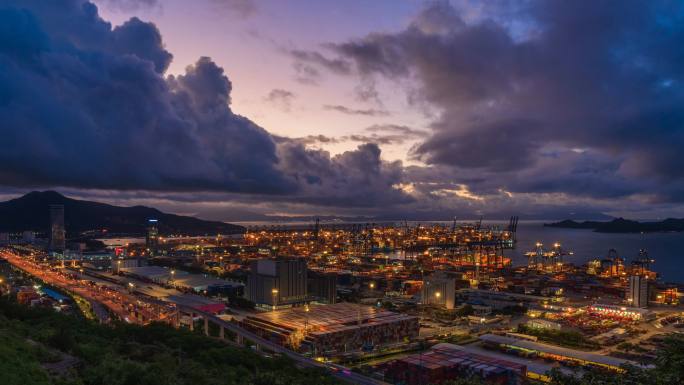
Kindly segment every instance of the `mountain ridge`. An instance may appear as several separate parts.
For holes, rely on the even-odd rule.
[[[69,236],[75,236],[86,231],[106,229],[108,233],[117,233],[141,235],[145,233],[148,219],[157,219],[160,234],[182,234],[193,235],[216,234],[232,234],[244,232],[244,227],[237,225],[216,221],[208,221],[192,217],[165,213],[155,208],[140,205],[127,207],[117,206],[99,202],[75,199],[67,197],[55,191],[32,191],[20,197],[0,203],[0,232],[15,232],[27,230],[42,232],[46,232],[49,227],[49,205],[56,204],[64,205],[65,211],[65,226]]]
[[[572,220],[565,220],[553,223],[545,223],[544,226],[548,227],[578,229],[591,229],[596,232],[609,233],[629,233],[652,232],[680,232],[684,231],[684,219],[670,218],[657,222],[641,222],[620,218],[616,218],[611,221],[604,222],[600,221],[586,221],[580,222]]]

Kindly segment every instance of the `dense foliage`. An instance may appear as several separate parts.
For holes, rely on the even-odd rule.
[[[315,385],[338,384],[333,378],[318,370],[299,370],[286,358],[265,358],[247,349],[230,347],[219,341],[186,331],[174,329],[162,324],[155,324],[144,327],[120,324],[113,327],[98,325],[88,320],[56,313],[47,309],[33,309],[2,299],[0,303],[0,371],[3,385],[53,384],[66,385],[158,385],[250,384],[269,385],[292,384]],[[49,375],[47,369],[62,366],[61,375]]]

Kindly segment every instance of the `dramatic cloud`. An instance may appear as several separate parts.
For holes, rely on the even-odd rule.
[[[431,111],[430,123],[381,124],[332,136],[312,133],[299,138],[276,137],[231,109],[232,84],[222,68],[204,56],[177,76],[165,73],[173,59],[155,25],[134,17],[116,27],[100,18],[96,6],[84,0],[6,0],[0,3],[0,183],[7,192],[37,187],[62,187],[76,195],[159,203],[163,207],[187,207],[187,213],[218,213],[211,207],[244,214],[254,209],[253,218],[275,213],[333,213],[391,218],[442,219],[456,215],[521,215],[531,217],[642,209],[653,206],[665,213],[684,202],[684,88],[684,5],[678,2],[602,1],[562,1],[486,2],[476,10],[466,1],[456,8],[445,1],[432,2],[401,31],[372,33],[354,40],[324,44],[324,51],[280,49],[292,57],[297,82],[318,85],[326,74],[359,79],[354,91],[362,108],[325,104],[322,109],[362,118],[385,118],[390,114],[380,101],[381,87],[405,87],[409,105]],[[407,164],[382,160],[380,148],[408,143],[412,145]],[[292,91],[272,87],[265,101],[286,111],[296,97]],[[214,1],[244,18],[255,13],[253,1]],[[102,4],[123,9],[163,4],[153,0],[101,0]],[[354,150],[335,155],[316,147],[334,148],[342,143],[358,145]]]
[[[386,116],[390,113],[384,110],[372,109],[355,109],[351,108],[341,105],[325,105],[322,107],[326,110],[335,111],[345,114],[352,115],[375,116]]]
[[[306,202],[319,205],[385,207],[413,201],[413,199],[394,186],[401,182],[403,171],[401,162],[386,162],[381,160],[379,147],[375,144],[363,144],[353,151],[349,151],[331,157],[327,151],[306,149],[302,143],[292,141],[283,143],[279,148],[281,167],[294,173],[295,178],[304,186],[302,199]]]
[[[403,199],[405,195],[392,187],[403,171],[400,164],[382,162],[377,146],[364,144],[356,150],[332,157],[326,152],[311,150],[289,140],[278,140],[248,119],[234,113],[230,108],[232,85],[222,69],[209,58],[201,58],[181,75],[163,77],[172,57],[164,48],[160,34],[154,25],[134,18],[115,28],[100,18],[93,3],[75,0],[49,1],[6,1],[0,7],[0,114],[2,140],[0,144],[0,183],[12,187],[57,186],[91,189],[244,193],[278,195],[280,199],[365,207],[370,198],[381,204]],[[273,90],[271,99],[290,100],[293,95],[283,90]]]
[[[684,80],[684,4],[675,2],[603,1],[530,1],[514,5],[507,3],[490,3],[484,13],[468,16],[445,1],[431,3],[405,30],[395,33],[374,33],[360,39],[332,45],[338,56],[326,57],[328,61],[353,62],[353,72],[365,79],[379,77],[397,81],[411,80],[410,101],[430,104],[440,113],[432,125],[433,134],[413,149],[412,155],[415,160],[454,169],[455,182],[470,174],[488,175],[488,180],[470,182],[469,189],[491,188],[492,183],[499,189],[539,193],[550,191],[599,198],[606,196],[623,197],[642,195],[646,186],[652,199],[663,201],[684,201],[684,152],[684,92],[681,85]]]

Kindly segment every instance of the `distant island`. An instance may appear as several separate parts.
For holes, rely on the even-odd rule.
[[[26,230],[41,232],[47,231],[49,224],[49,205],[64,205],[65,226],[69,237],[78,236],[82,233],[88,231],[106,230],[110,234],[120,234],[141,235],[145,234],[147,224],[149,219],[157,219],[160,234],[182,234],[186,235],[227,234],[243,233],[245,228],[237,225],[215,221],[207,221],[192,217],[165,213],[157,209],[143,206],[122,207],[96,202],[69,198],[55,191],[33,191],[21,197],[0,203],[0,232],[18,232]]]
[[[622,218],[618,218],[608,222],[600,221],[586,221],[580,222],[572,220],[565,220],[553,223],[545,223],[544,226],[548,227],[578,229],[591,229],[596,232],[607,233],[619,233],[664,232],[679,232],[684,231],[684,219],[669,218],[658,222],[639,222]]]

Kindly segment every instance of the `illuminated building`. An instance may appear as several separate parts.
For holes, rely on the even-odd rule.
[[[309,351],[315,354],[334,354],[363,349],[373,349],[378,346],[397,343],[409,339],[417,337],[419,328],[418,317],[388,311],[380,308],[343,302],[332,305],[311,305],[249,315],[241,321],[241,326],[276,343],[302,351]]]
[[[151,255],[155,255],[158,245],[159,241],[158,226],[158,219],[149,219],[148,224],[146,238],[146,248],[150,251]]]
[[[679,303],[679,295],[678,288],[674,285],[662,285],[653,289],[654,293],[653,294],[654,302],[659,304],[676,305]]]
[[[594,275],[599,275],[601,271],[602,263],[600,259],[593,259],[587,263],[587,274]]]
[[[592,353],[551,345],[528,340],[515,338],[508,336],[489,334],[485,334],[479,338],[485,345],[503,350],[507,352],[517,353],[524,355],[535,354],[541,358],[556,361],[573,363],[585,366],[592,366],[616,371],[623,372],[622,366],[626,364],[639,365],[634,362],[619,358],[606,355]]]
[[[547,320],[541,319],[532,319],[528,321],[527,320],[526,326],[539,329],[560,330],[562,329],[562,325],[559,323]]]
[[[287,306],[306,302],[308,298],[307,293],[307,269],[306,260],[302,258],[293,258],[289,259],[276,259],[278,260],[264,259],[251,262],[246,289],[246,298],[258,305],[264,305],[274,308],[281,306]]]
[[[639,275],[634,275],[629,277],[629,286],[628,290],[627,299],[633,307],[644,308],[648,307],[648,282],[647,278]]]
[[[629,307],[604,304],[595,304],[587,307],[587,311],[591,314],[595,314],[611,318],[621,318],[635,320],[649,319],[653,317],[653,313],[645,309],[641,308]]]
[[[64,205],[49,205],[50,215],[50,227],[49,250],[52,251],[62,252],[65,248],[65,235],[64,212]]]
[[[421,303],[427,305],[434,305],[443,306],[447,309],[454,309],[455,305],[455,279],[446,276],[446,275],[437,273],[426,279],[421,290]]]

